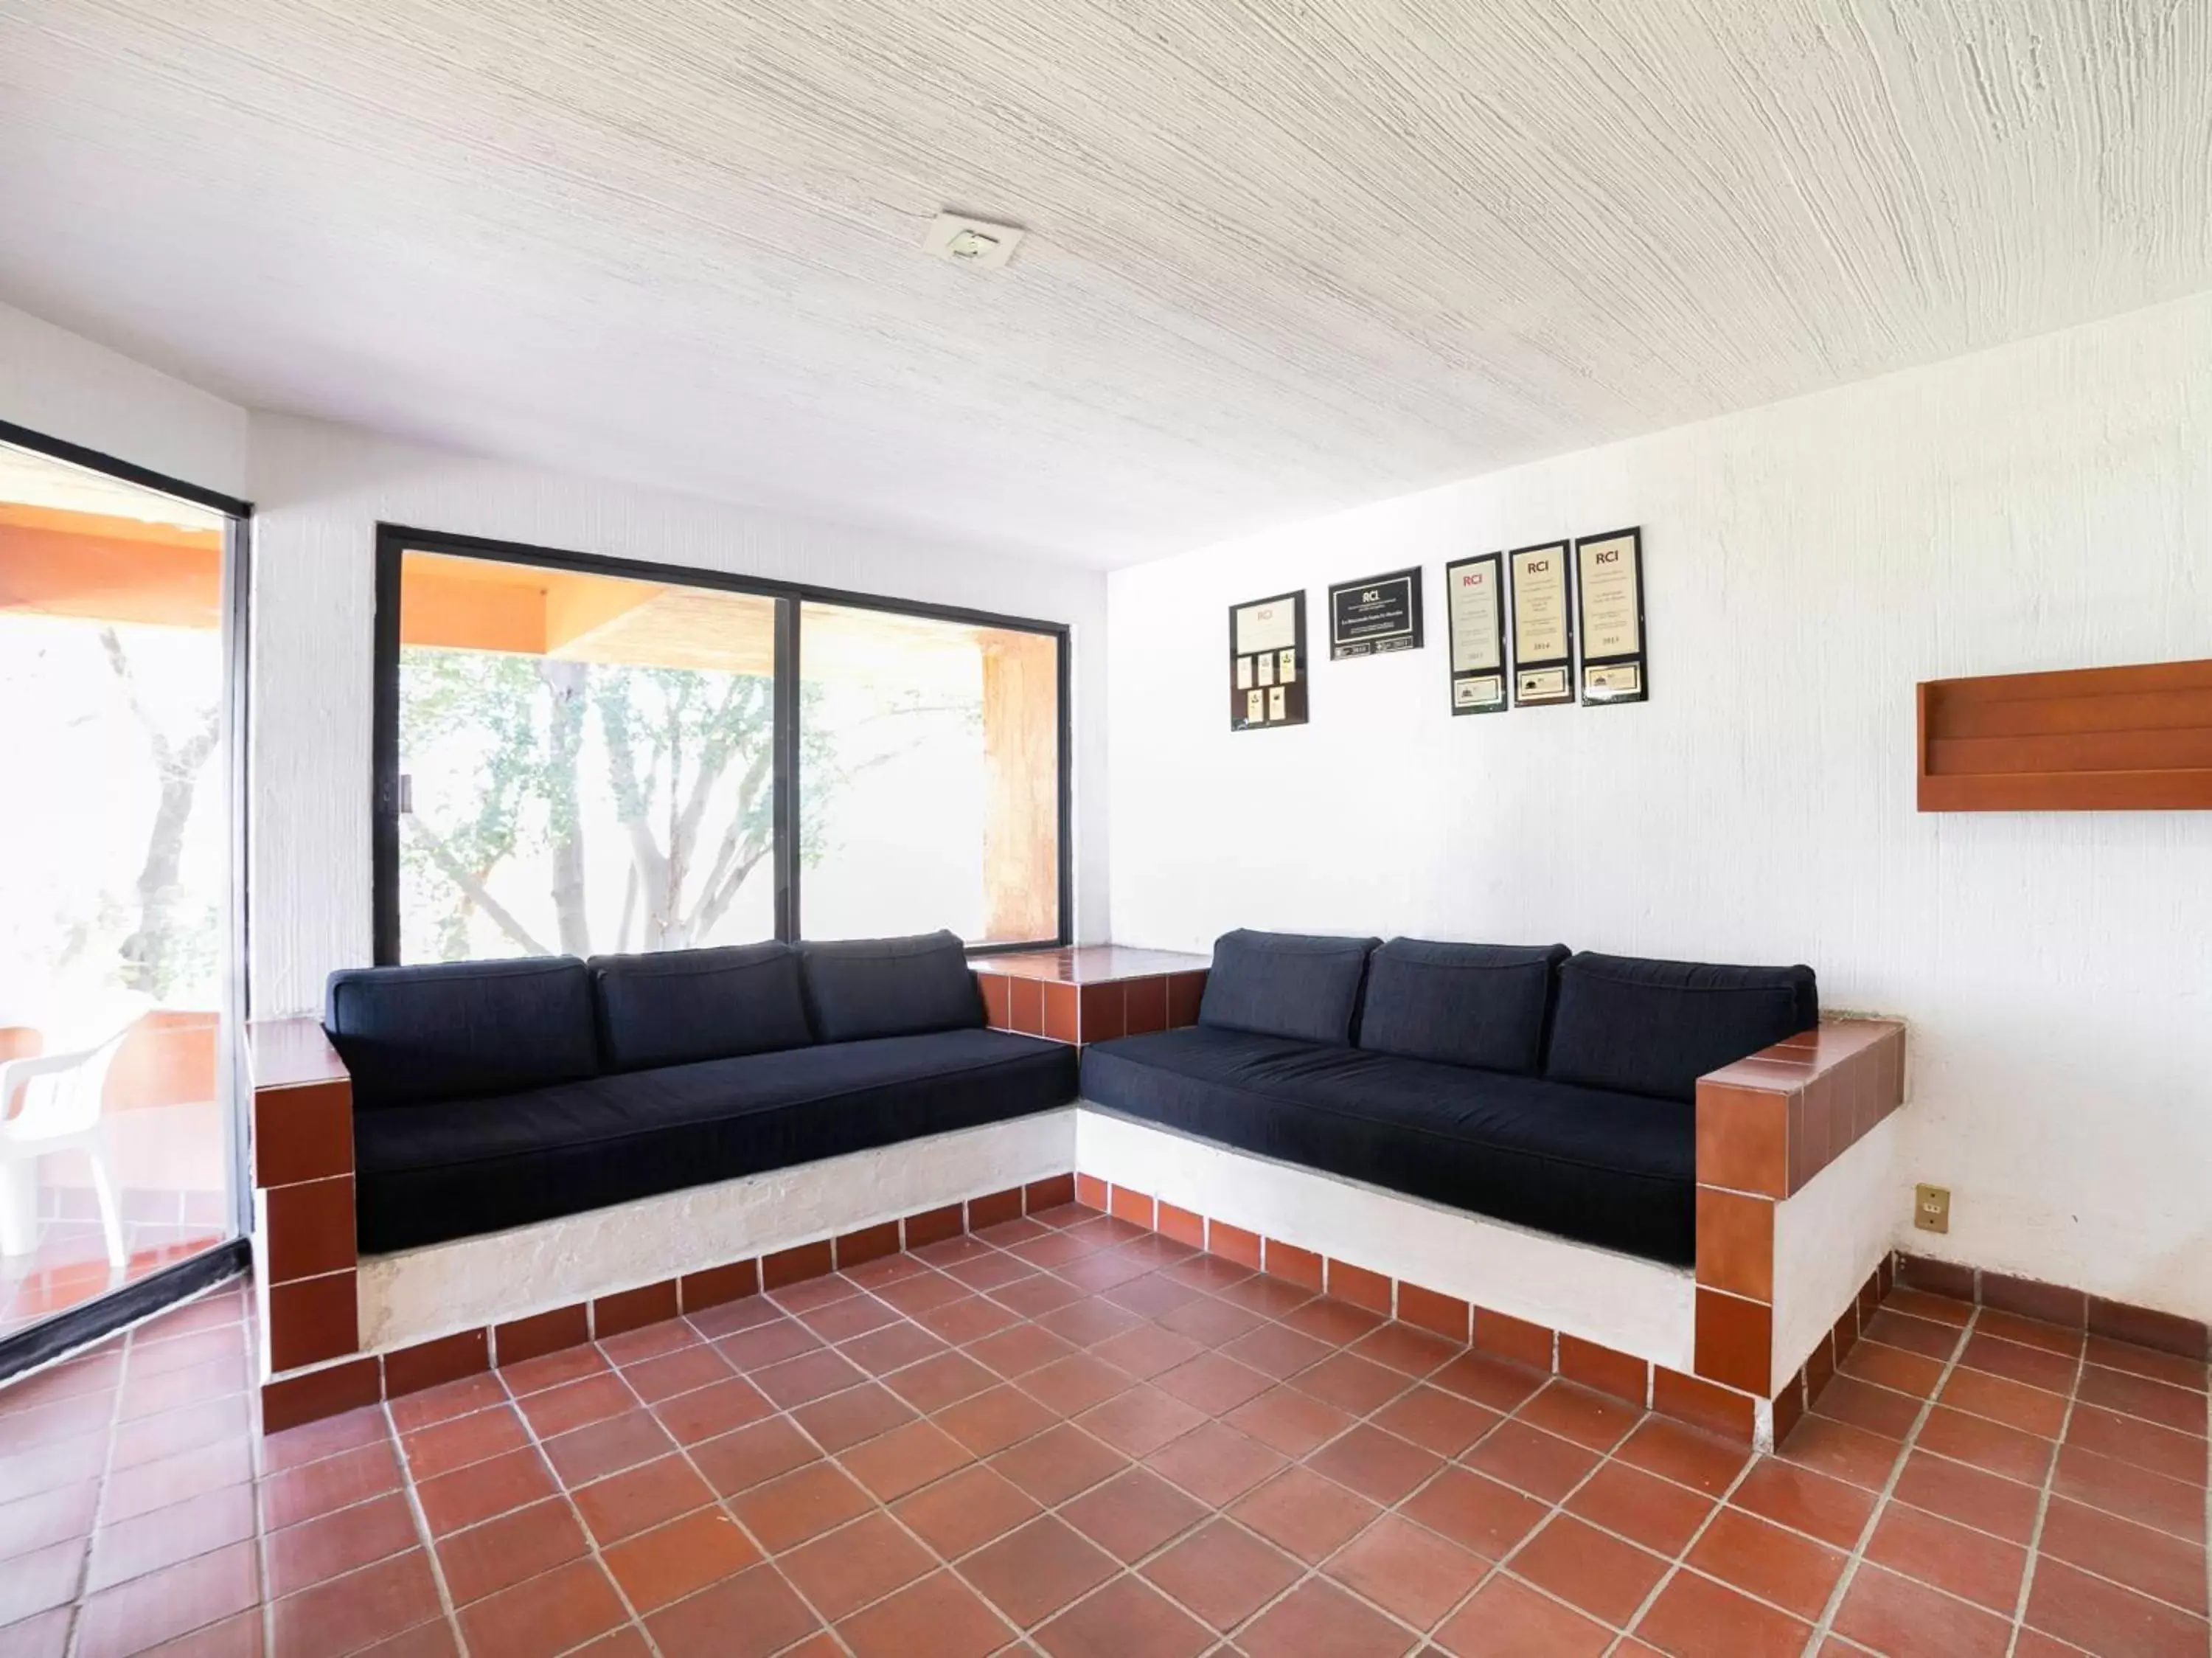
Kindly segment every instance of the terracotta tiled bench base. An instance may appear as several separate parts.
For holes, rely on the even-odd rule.
[[[259,1390],[264,1430],[271,1432],[586,1343],[1020,1218],[1030,1211],[1066,1205],[1074,1199],[1074,1176],[1055,1176],[750,1259],[724,1264],[484,1327],[468,1330],[385,1353],[363,1355],[267,1381]]]

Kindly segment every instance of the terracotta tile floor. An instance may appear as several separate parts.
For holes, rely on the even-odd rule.
[[[2205,1367],[1901,1289],[1779,1457],[1757,1458],[1674,1423],[1286,1288],[1091,1212],[1071,1208],[256,1442],[248,1427],[246,1299],[232,1289],[0,1395],[0,1655],[470,1653],[483,1658],[1042,1654],[1079,1655],[2203,1655],[2207,1651]]]

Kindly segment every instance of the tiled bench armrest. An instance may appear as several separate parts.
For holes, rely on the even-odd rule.
[[[1696,1098],[1696,1162],[1698,1184],[1781,1199],[1790,1196],[1903,1103],[1905,1026],[1899,1020],[1836,1018],[1700,1078]]]
[[[353,1172],[351,1078],[315,1017],[251,1021],[246,1027],[246,1062],[253,1100],[252,1143],[254,1185],[258,1190]]]
[[[1778,1217],[1790,1198],[1903,1103],[1905,1025],[1891,1019],[1831,1018],[1817,1027],[1700,1078],[1696,1092],[1696,1372],[1707,1381],[1774,1400],[1777,1433],[1784,1432],[1804,1399],[1802,1372],[1789,1386],[1776,1373],[1799,1362],[1790,1332],[1814,1318],[1825,1331],[1860,1283],[1856,1279],[1839,1289],[1837,1306],[1811,1306],[1801,1274],[1783,1284],[1778,1251]],[[1886,1226],[1887,1217],[1868,1212],[1866,1222],[1834,1238],[1836,1260],[1857,1256]],[[1825,1289],[1811,1291],[1814,1301],[1829,1298]]]
[[[254,1248],[257,1272],[266,1296],[265,1380],[347,1356],[358,1351],[353,1104],[349,1076],[316,1018],[302,1017],[249,1023],[244,1045],[252,1092],[252,1157],[255,1196]]]

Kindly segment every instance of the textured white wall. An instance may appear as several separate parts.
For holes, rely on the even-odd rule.
[[[0,418],[226,495],[242,496],[246,492],[247,416],[243,409],[21,311],[0,304]]]
[[[371,680],[374,527],[379,521],[964,606],[1073,625],[1077,921],[1085,936],[1104,936],[1105,885],[1103,723],[1104,587],[1101,575],[754,513],[700,499],[425,449],[319,422],[256,414],[252,421],[252,491],[257,504],[253,696],[252,942],[256,1013],[270,1015],[317,1010],[328,972],[370,960]]]
[[[1480,479],[1112,575],[1109,579],[1113,936],[1127,943],[1194,948],[1235,925],[1522,942],[1695,959],[1813,963],[1827,1006],[1895,1012],[1911,1021],[1912,1088],[1899,1175],[1953,1187],[1949,1237],[1906,1233],[1906,1192],[1895,1195],[1899,1236],[1929,1252],[2203,1317],[2212,1304],[2212,814],[1919,815],[1913,801],[1914,682],[1926,678],[2212,655],[2212,295],[1967,357]],[[1455,720],[1448,707],[1441,565],[1465,554],[1635,523],[1644,528],[1654,701],[1641,707],[1533,710]],[[1310,726],[1233,736],[1225,727],[1225,606],[1302,585],[1316,623],[1324,585],[1419,562],[1425,568],[1430,647],[1398,657],[1315,666]]]

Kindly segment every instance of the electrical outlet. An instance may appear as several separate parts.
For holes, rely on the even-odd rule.
[[[1940,1234],[1948,1233],[1950,1214],[1951,1193],[1948,1188],[1922,1184],[1916,1186],[1914,1223],[1917,1228]]]

